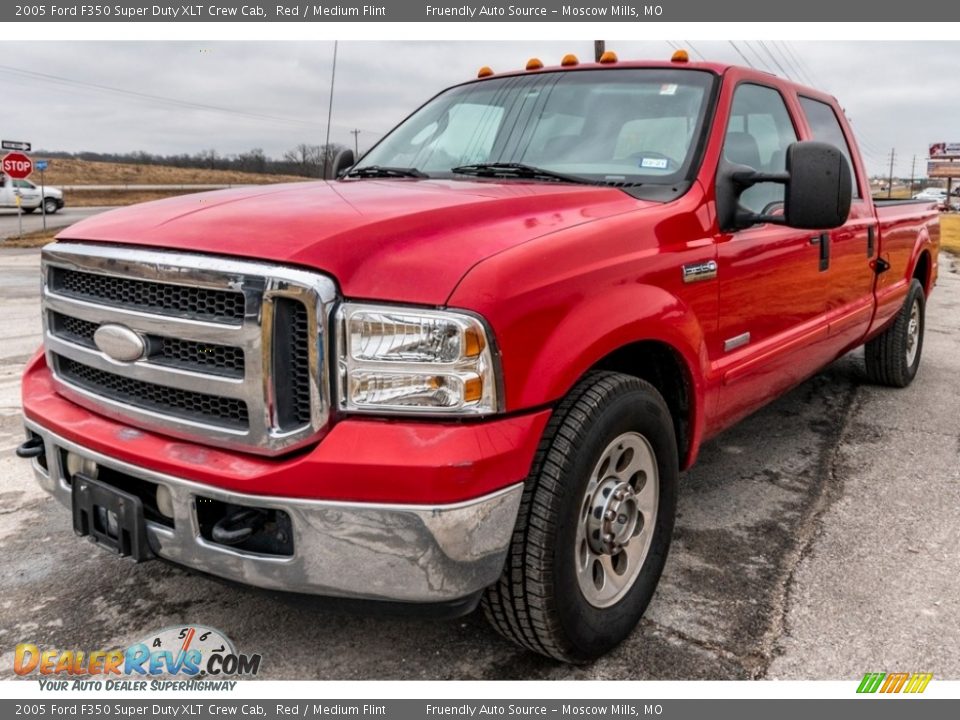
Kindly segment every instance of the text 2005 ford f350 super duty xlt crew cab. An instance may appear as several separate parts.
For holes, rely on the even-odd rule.
[[[906,387],[916,375],[922,349],[925,301],[937,278],[939,228],[933,203],[875,205],[851,130],[833,97],[750,69],[692,62],[619,62],[609,53],[601,62],[491,73],[443,92],[412,114],[336,181],[229,190],[158,201],[102,214],[72,226],[42,252],[44,348],[28,365],[22,382],[27,439],[22,448],[42,485],[71,509],[75,531],[136,560],[157,556],[211,574],[265,588],[437,606],[447,613],[481,606],[500,633],[534,651],[576,663],[598,656],[629,635],[654,593],[670,545],[680,471],[692,465],[703,442],[865,342],[867,376],[884,385]]]

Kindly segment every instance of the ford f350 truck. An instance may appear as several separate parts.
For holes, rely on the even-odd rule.
[[[703,442],[864,343],[867,375],[876,383],[905,388],[915,377],[921,360],[925,302],[937,279],[939,226],[933,202],[875,204],[853,134],[835,98],[752,69],[675,58],[669,62],[620,62],[609,53],[592,65],[568,57],[556,68],[532,60],[525,70],[496,74],[484,67],[478,78],[444,91],[417,110],[336,180],[191,195],[116,210],[74,224],[42,256],[44,349],[27,365],[22,386],[27,438],[18,453],[31,458],[39,483],[71,509],[74,531],[137,561],[157,557],[217,576],[264,588],[426,605],[438,612],[468,612],[479,604],[501,634],[534,651],[565,661],[587,662],[629,635],[653,596],[671,541],[680,472],[692,465]]]

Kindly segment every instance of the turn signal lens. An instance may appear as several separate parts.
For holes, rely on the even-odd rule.
[[[544,67],[542,61],[537,58],[530,58],[526,64],[526,70],[538,70]]]

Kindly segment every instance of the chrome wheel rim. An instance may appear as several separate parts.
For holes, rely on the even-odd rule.
[[[659,495],[659,477],[655,454],[647,439],[638,433],[628,432],[617,437],[605,448],[592,472],[580,504],[574,551],[578,583],[584,598],[594,607],[603,608],[611,606],[623,598],[636,581],[648,555],[656,524]]]
[[[920,326],[921,322],[920,315],[920,305],[918,300],[914,300],[911,310],[908,322],[906,344],[906,363],[908,367],[912,366],[917,356],[919,348]]]

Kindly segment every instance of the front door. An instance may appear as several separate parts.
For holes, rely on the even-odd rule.
[[[722,381],[716,418],[721,427],[734,423],[773,396],[807,377],[825,362],[827,329],[822,320],[828,303],[828,242],[818,232],[764,224],[718,237],[719,331],[713,354],[718,359],[715,367]],[[734,92],[724,147],[726,160],[772,174],[785,171],[786,149],[799,138],[796,124],[783,95],[776,88],[745,81]],[[740,205],[759,214],[776,214],[783,211],[784,185],[761,182],[742,193]]]

